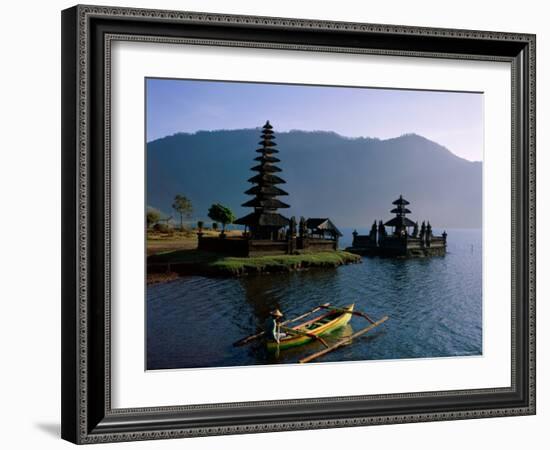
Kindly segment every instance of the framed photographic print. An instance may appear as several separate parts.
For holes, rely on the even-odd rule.
[[[535,414],[535,35],[89,6],[76,6],[62,12],[63,149],[62,437],[76,443],[87,443]]]

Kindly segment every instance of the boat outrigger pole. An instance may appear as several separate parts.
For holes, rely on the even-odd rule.
[[[367,320],[372,324],[376,323],[375,322],[372,318],[365,313],[358,311],[348,311],[344,309],[340,308],[331,307],[328,305],[320,305],[320,308],[325,308],[335,312],[337,312],[355,315],[365,318]]]
[[[350,336],[339,341],[335,344],[331,346],[313,354],[300,360],[299,359],[299,363],[306,363],[318,358],[346,344],[350,342],[354,339],[364,334],[378,326],[388,320],[388,316],[384,316],[383,318],[375,322],[363,329],[355,333]]]

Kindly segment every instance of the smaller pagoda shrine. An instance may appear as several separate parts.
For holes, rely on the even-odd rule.
[[[356,253],[369,256],[408,257],[442,256],[446,254],[447,233],[443,232],[441,236],[433,236],[432,227],[429,221],[423,221],[419,229],[418,222],[414,222],[406,216],[412,212],[407,207],[410,203],[401,196],[392,203],[395,207],[390,211],[396,216],[384,223],[381,219],[374,222],[368,235],[359,235],[357,231],[353,231],[353,244],[347,250]],[[390,233],[386,228],[390,227]]]
[[[397,206],[389,212],[397,215],[383,225],[385,226],[393,227],[394,230],[393,235],[396,236],[406,236],[408,232],[408,227],[414,227],[416,224],[406,217],[406,215],[412,213],[406,206],[411,203],[404,199],[401,194],[400,197],[391,204]]]

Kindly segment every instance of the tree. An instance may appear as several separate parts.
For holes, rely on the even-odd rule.
[[[172,207],[180,216],[180,229],[183,230],[183,217],[190,217],[193,209],[191,201],[185,196],[180,194],[176,194]]]
[[[160,221],[161,217],[161,215],[159,211],[151,207],[149,207],[148,206],[146,215],[147,223],[147,228],[149,228],[153,226],[158,222]]]
[[[197,227],[199,231],[203,231],[202,230],[204,226],[204,222],[200,220],[197,223]]]
[[[219,230],[218,229],[218,224],[217,222],[213,222],[212,225],[212,229],[215,231]]]
[[[233,223],[236,219],[236,217],[232,211],[227,207],[221,204],[217,203],[212,205],[209,209],[208,213],[208,217],[215,222],[220,222],[222,225],[222,229],[221,236],[225,236],[225,228],[227,224]]]

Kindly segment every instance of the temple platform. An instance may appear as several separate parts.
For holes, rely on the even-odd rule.
[[[365,256],[398,257],[410,258],[419,257],[444,256],[446,253],[446,240],[441,237],[433,237],[429,243],[418,238],[408,237],[400,237],[388,236],[381,242],[372,241],[368,236],[363,236],[357,235],[351,247],[346,248],[346,251]]]
[[[338,250],[338,240],[296,237],[279,240],[250,239],[245,237],[239,238],[234,237],[228,238],[213,237],[211,236],[207,237],[199,235],[198,244],[198,250],[219,253],[232,256],[245,257],[276,255],[288,255],[305,253],[333,251]]]

